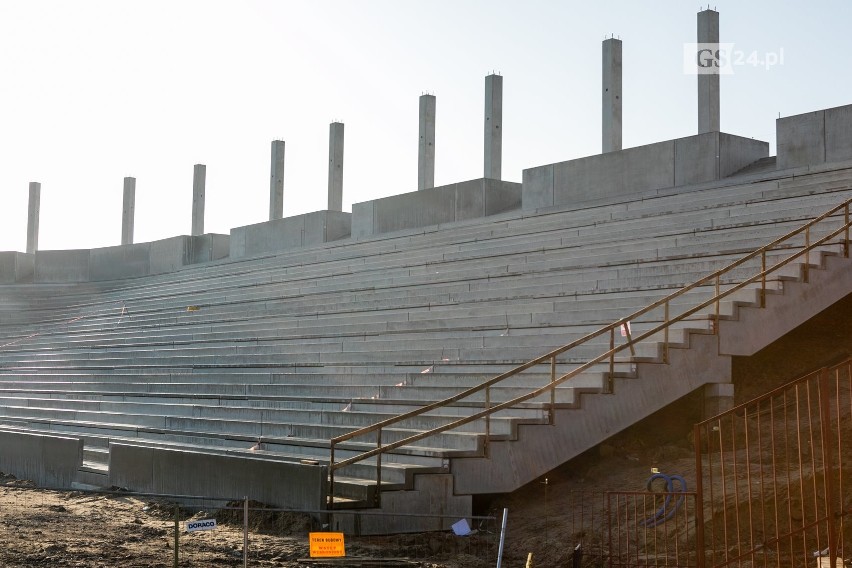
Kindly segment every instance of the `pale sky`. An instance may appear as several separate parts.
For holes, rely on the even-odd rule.
[[[436,186],[482,177],[484,77],[495,70],[504,76],[503,179],[520,182],[524,168],[600,153],[601,41],[613,33],[623,40],[624,148],[696,134],[696,77],[683,72],[683,44],[696,41],[696,13],[708,5],[681,1],[455,0],[168,0],[0,0],[0,250],[25,250],[28,181],[42,182],[39,249],[93,248],[120,244],[123,177],[137,177],[135,243],[186,234],[190,232],[193,163],[207,164],[206,231],[227,234],[231,228],[268,220],[270,141],[286,140],[285,217],[326,208],[329,122],[345,122],[344,211],[353,203],[417,190],[418,97],[425,92],[436,95]],[[722,131],[769,141],[775,154],[775,118],[852,103],[852,76],[850,72],[852,5],[848,0],[798,2],[753,0],[712,4],[720,13],[721,42],[733,42],[744,62],[722,80]],[[770,68],[746,62],[766,61],[768,55],[780,62]]]

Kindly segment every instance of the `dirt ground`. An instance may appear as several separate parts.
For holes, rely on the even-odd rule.
[[[478,513],[499,515],[504,506],[510,511],[503,566],[524,567],[529,553],[533,553],[533,566],[570,566],[572,530],[576,532],[577,505],[574,501],[577,492],[642,491],[653,468],[671,474],[679,474],[691,483],[695,476],[695,459],[691,441],[692,425],[701,419],[702,393],[692,394],[511,494],[477,498]],[[128,496],[44,491],[8,477],[0,479],[0,566],[18,568],[41,567],[172,567],[174,558],[173,506]],[[737,401],[741,403],[852,351],[852,298],[847,300],[750,358],[735,358],[733,370]],[[406,535],[382,539],[347,540],[347,560],[337,566],[380,566],[407,565],[428,568],[475,568],[496,565],[496,534],[492,534],[464,541],[450,534]],[[308,565],[298,561],[307,557],[309,522],[304,517],[288,516],[257,519],[250,529],[249,566],[295,567]],[[218,514],[219,528],[202,533],[180,532],[180,566],[242,566],[243,535],[241,515],[228,511]],[[213,517],[213,511],[181,511],[181,520]],[[358,559],[376,558],[373,564],[357,564]],[[413,560],[409,564],[389,562],[394,558]]]

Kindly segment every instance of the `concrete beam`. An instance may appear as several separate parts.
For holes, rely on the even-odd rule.
[[[191,236],[204,235],[205,196],[206,178],[206,166],[202,164],[195,164],[193,174],[193,197],[192,220],[192,225]]]
[[[720,80],[719,67],[708,67],[706,73],[697,74],[698,90],[698,134],[720,131]],[[708,9],[698,13],[697,24],[697,43],[702,44],[715,44],[710,49],[714,51],[718,49],[719,39],[719,13],[713,10]]]
[[[27,236],[27,253],[35,253],[38,249],[39,224],[40,208],[40,196],[41,184],[37,182],[29,182],[29,189],[28,215]]]
[[[123,194],[122,224],[121,243],[123,245],[133,244],[134,234],[135,206],[135,197],[136,179],[132,177],[124,177]]]
[[[281,140],[274,140],[271,145],[271,164],[269,221],[283,218],[283,191],[284,171],[285,149],[285,142]]]
[[[610,38],[602,42],[602,153],[622,150],[622,43],[620,39]]]
[[[344,138],[344,123],[334,122],[330,124],[329,139],[329,158],[328,181],[328,211],[342,212],[343,170]]]
[[[493,73],[485,78],[485,105],[484,128],[484,178],[501,180],[502,156],[502,115],[503,77]]]
[[[435,128],[436,106],[436,97],[432,95],[421,95],[419,102],[419,142],[418,165],[418,190],[434,188],[435,158]]]

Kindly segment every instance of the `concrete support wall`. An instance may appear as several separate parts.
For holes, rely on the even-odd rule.
[[[502,173],[502,110],[503,88],[503,77],[495,74],[485,77],[484,143],[484,178],[500,180]]]
[[[344,139],[344,123],[335,122],[330,124],[329,139],[329,158],[328,181],[328,211],[342,211],[343,173]]]
[[[197,236],[179,236],[152,242],[91,249],[40,251],[33,256],[32,281],[39,283],[69,283],[113,280],[146,276],[176,271],[184,266],[226,258],[229,253],[229,235],[206,234]]]
[[[422,95],[419,100],[419,140],[418,163],[418,190],[434,188],[435,160],[435,131],[436,109],[436,97],[432,95]]]
[[[602,41],[602,153],[622,150],[622,42],[618,39],[613,38]]]
[[[110,447],[109,468],[110,485],[146,492],[230,498],[244,496],[264,503],[288,508],[318,510],[325,507],[327,480],[327,467],[271,460],[112,443]]]
[[[768,155],[769,143],[718,132],[712,132],[549,165],[526,169],[523,173],[523,209],[534,209],[556,205],[572,205],[596,200],[617,198],[647,191],[708,182],[727,177],[753,162]]]
[[[83,459],[83,440],[75,438],[0,430],[0,471],[13,475],[20,479],[30,480],[39,486],[57,488],[70,488]]]
[[[122,223],[121,245],[129,245],[133,243],[134,237],[135,207],[135,197],[136,179],[132,177],[124,177],[123,194]]]
[[[718,66],[709,68],[712,73],[697,74],[698,92],[698,134],[720,131],[720,78]],[[719,44],[719,13],[713,10],[708,9],[698,13],[697,20],[697,43],[702,44]],[[710,47],[715,51],[716,47]]]
[[[846,105],[788,117],[777,119],[776,128],[777,168],[782,169],[848,160],[852,160],[852,105]]]
[[[337,211],[319,211],[272,221],[234,228],[230,233],[230,259],[289,250],[349,238],[351,231],[351,214]]]
[[[0,284],[29,283],[33,282],[34,264],[35,254],[23,253],[11,251],[7,252],[0,252]]]
[[[281,219],[283,216],[283,188],[284,176],[285,154],[285,142],[280,140],[274,140],[271,145],[270,195],[269,220]]]
[[[356,238],[398,230],[409,229],[483,217],[519,208],[521,203],[521,184],[491,179],[478,179],[421,191],[408,193],[371,201],[353,204],[352,223],[352,236]]]
[[[201,164],[195,164],[193,172],[193,191],[192,222],[191,235],[195,236],[204,234],[205,197],[206,175],[206,166]]]
[[[37,182],[29,182],[29,189],[28,213],[27,236],[27,244],[26,253],[35,253],[38,248],[39,225],[40,209],[40,196],[41,184]]]

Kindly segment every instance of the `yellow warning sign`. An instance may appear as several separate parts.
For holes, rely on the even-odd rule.
[[[310,557],[314,558],[319,557],[345,557],[344,536],[342,532],[309,532],[310,548]]]

